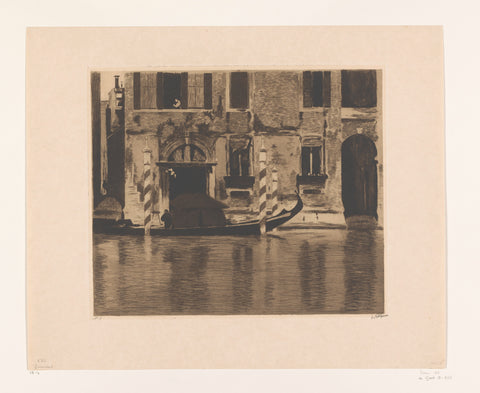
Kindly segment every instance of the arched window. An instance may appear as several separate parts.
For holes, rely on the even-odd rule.
[[[206,155],[201,149],[196,146],[192,144],[184,144],[175,149],[168,157],[168,161],[181,162],[200,161],[206,161]]]
[[[249,176],[250,172],[250,166],[249,149],[242,149],[240,150],[231,150],[230,155],[230,176]]]

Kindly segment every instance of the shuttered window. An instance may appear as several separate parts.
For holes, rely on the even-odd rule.
[[[146,72],[140,74],[140,93],[141,91],[140,100],[140,104],[141,108],[148,109],[156,109],[156,73],[152,72]]]
[[[204,108],[204,73],[188,73],[188,102],[190,108]]]
[[[188,97],[182,97],[182,85],[181,74],[177,73],[163,73],[163,102],[164,108],[169,109],[175,109],[174,105],[175,105],[176,100],[180,100],[180,108],[187,108]]]
[[[330,71],[305,71],[303,74],[303,107],[307,108],[312,107],[330,107],[331,77]]]
[[[249,95],[248,76],[248,72],[232,72],[230,75],[230,107],[238,109],[247,109],[249,106]]]
[[[189,108],[208,109],[212,108],[212,73],[178,73],[146,72],[144,73],[134,73],[133,78],[134,86],[134,109],[185,109]]]
[[[342,92],[342,107],[353,108],[360,108],[375,107],[377,104],[377,96],[376,92],[377,88],[376,74],[375,70],[344,70],[341,72],[342,86],[341,88]]]

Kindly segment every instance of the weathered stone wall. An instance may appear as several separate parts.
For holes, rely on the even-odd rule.
[[[167,160],[169,146],[187,137],[192,141],[197,140],[208,146],[210,159],[217,162],[215,169],[215,198],[233,203],[233,208],[244,208],[246,212],[257,210],[258,183],[254,182],[253,193],[246,206],[244,200],[228,199],[224,179],[227,174],[227,137],[236,134],[247,134],[253,137],[252,174],[256,176],[258,169],[258,154],[263,136],[268,158],[267,185],[271,185],[271,170],[274,165],[278,170],[280,207],[290,208],[297,185],[297,175],[301,173],[301,149],[303,141],[313,137],[321,146],[325,146],[325,172],[328,177],[319,193],[303,195],[306,211],[343,213],[341,197],[341,145],[345,139],[357,132],[358,127],[376,143],[378,152],[378,166],[379,218],[383,221],[383,183],[382,94],[381,71],[377,72],[378,108],[356,109],[341,107],[341,70],[332,70],[330,106],[325,108],[302,108],[302,71],[259,71],[250,73],[250,108],[246,110],[228,109],[228,72],[212,72],[212,110],[181,109],[177,110],[133,109],[133,73],[126,73],[124,78],[125,94],[125,129],[126,135],[125,158],[126,186],[126,206],[141,206],[141,193],[143,185],[143,149],[148,137],[148,145],[152,150],[152,163],[161,160]],[[161,197],[155,197],[154,210],[162,210]],[[160,179],[157,165],[153,165],[155,179]]]
[[[267,170],[267,193],[270,194],[270,189],[272,182],[271,178],[273,166],[278,170],[278,197],[280,202],[286,199],[286,201],[295,199],[296,181],[296,177],[300,170],[300,158],[301,146],[299,136],[291,132],[282,135],[264,135],[264,144],[267,151],[267,163],[269,163]],[[261,144],[261,136],[256,136],[254,141],[256,148],[255,150],[254,163],[256,169],[259,165],[259,152]],[[258,192],[258,186],[255,191]]]
[[[253,102],[252,109],[260,126],[282,129],[298,126],[299,118],[299,73],[286,71],[267,71],[263,72],[253,72]]]

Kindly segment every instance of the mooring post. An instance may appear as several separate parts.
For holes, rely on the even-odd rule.
[[[143,151],[144,155],[144,186],[143,190],[144,200],[144,227],[145,235],[149,237],[151,228],[152,218],[152,183],[151,160],[151,149],[149,149],[146,141],[146,146]]]
[[[261,146],[259,154],[259,208],[260,233],[265,235],[266,231],[266,173],[267,173],[266,169],[267,153],[266,149],[264,145],[264,140],[262,135],[261,140]]]
[[[271,196],[272,202],[271,211],[271,215],[274,215],[278,209],[278,172],[276,168],[274,167],[272,171],[272,183]]]

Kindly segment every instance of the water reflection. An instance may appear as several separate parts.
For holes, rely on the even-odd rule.
[[[378,313],[383,313],[383,298],[382,296],[377,307],[376,302],[376,293],[375,289],[377,269],[377,248],[375,244],[375,232],[371,231],[348,231],[344,247],[345,287],[345,312],[361,312],[372,304]]]
[[[164,255],[164,261],[170,264],[170,278],[168,288],[169,302],[171,311],[176,314],[181,313],[203,313],[207,310],[209,293],[205,275],[208,264],[208,259],[209,249],[205,246],[198,246],[193,248],[190,252],[186,253],[184,249],[180,249],[173,247],[166,248]]]
[[[318,245],[315,250],[311,250],[310,245],[308,241],[305,241],[301,244],[298,262],[300,272],[301,294],[302,302],[306,311],[312,311],[324,309],[325,294],[325,253],[323,245]]]
[[[382,231],[360,232],[339,230],[286,231],[279,236],[211,237],[167,238],[94,235],[94,302],[96,315],[272,314],[359,313],[382,313],[384,300],[383,269],[383,235]]]
[[[265,283],[264,294],[265,310],[271,309],[274,302],[274,272],[273,261],[276,256],[272,250],[272,237],[268,237],[266,241],[265,271]]]
[[[233,289],[233,313],[238,314],[247,312],[251,308],[252,302],[253,263],[253,252],[251,247],[244,245],[236,244],[233,249],[232,255],[233,265],[232,283]]]

